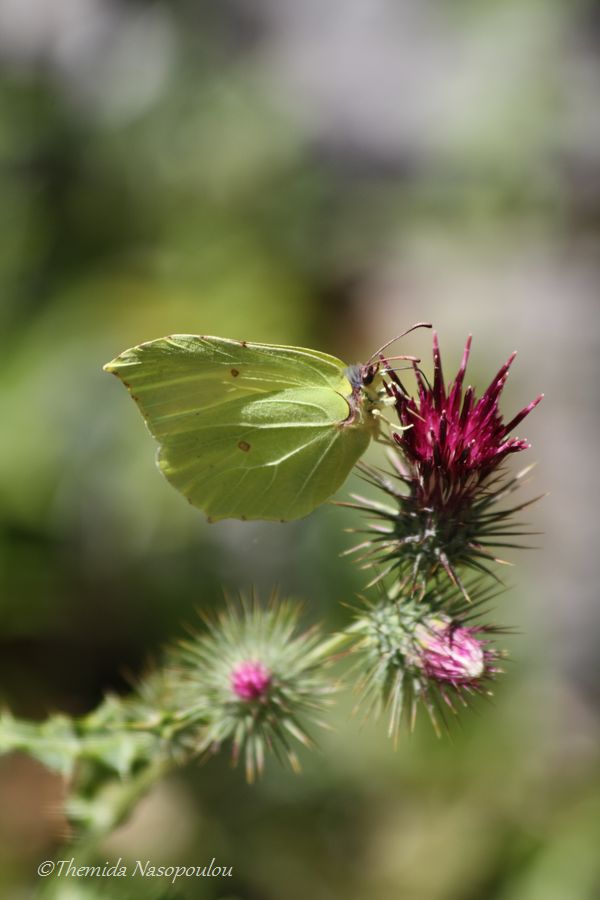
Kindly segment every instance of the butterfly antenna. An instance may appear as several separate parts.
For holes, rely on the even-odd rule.
[[[413,371],[413,367],[411,366],[395,367],[388,367],[386,366],[384,370],[383,369],[384,373],[392,372],[409,371]]]
[[[425,322],[419,322],[412,326],[407,330],[391,339],[376,351],[374,352],[367,362],[367,365],[384,350],[396,341],[413,331],[419,328],[431,328],[433,324]]]

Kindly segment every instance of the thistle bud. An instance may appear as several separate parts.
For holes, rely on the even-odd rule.
[[[486,655],[485,644],[476,636],[479,629],[458,625],[445,618],[436,618],[418,626],[415,630],[415,643],[418,649],[416,660],[428,677],[436,681],[456,685],[475,684],[486,672]]]
[[[377,604],[364,607],[347,633],[354,639],[355,667],[361,677],[356,688],[362,693],[365,707],[377,714],[389,711],[389,734],[397,738],[402,719],[406,718],[409,728],[413,728],[419,704],[424,706],[436,731],[447,724],[444,710],[457,711],[456,701],[463,707],[475,695],[490,694],[488,684],[501,670],[497,664],[505,654],[493,647],[488,637],[501,630],[488,625],[475,626],[464,624],[473,607],[453,596],[452,586],[448,585],[427,592],[420,601],[405,599],[400,604],[387,597]],[[479,605],[487,600],[487,592],[479,580],[468,585]]]

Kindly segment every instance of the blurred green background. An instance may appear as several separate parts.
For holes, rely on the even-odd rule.
[[[352,539],[342,531],[358,522],[351,513],[327,506],[302,522],[284,526],[226,522],[210,526],[163,481],[154,466],[152,442],[126,392],[100,367],[129,345],[176,331],[316,347],[353,363],[417,320],[431,319],[439,331],[447,376],[457,366],[467,332],[475,334],[470,379],[480,391],[513,349],[520,350],[502,405],[508,417],[542,390],[547,398],[518,431],[534,443],[527,460],[539,462],[525,496],[552,491],[528,516],[544,549],[518,556],[497,618],[521,632],[509,642],[514,660],[490,704],[465,717],[450,739],[436,740],[424,718],[394,753],[382,724],[361,727],[344,695],[318,755],[304,755],[302,777],[271,767],[262,783],[250,789],[224,758],[187,769],[157,787],[103,850],[107,859],[149,857],[157,864],[221,862],[235,867],[233,884],[186,883],[169,896],[226,900],[301,900],[593,900],[600,895],[599,672],[596,538],[599,236],[600,232],[600,3],[581,0],[456,0],[255,0],[153,0],[0,0],[0,604],[0,700],[17,715],[38,718],[59,710],[77,715],[93,708],[107,690],[125,691],[134,676],[203,609],[250,584],[306,599],[307,617],[333,629],[348,621],[348,604],[367,579],[339,554]],[[17,756],[0,759],[0,892],[7,897],[33,897],[37,863],[61,856],[61,784],[38,764]],[[68,897],[161,897],[165,887],[70,883]],[[401,351],[429,356],[430,334],[414,334]]]

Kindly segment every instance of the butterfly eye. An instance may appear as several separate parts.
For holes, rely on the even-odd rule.
[[[362,374],[362,382],[363,386],[367,386],[372,383],[376,373],[378,367],[372,365],[365,368]]]

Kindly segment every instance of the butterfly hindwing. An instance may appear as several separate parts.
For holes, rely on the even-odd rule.
[[[220,338],[177,335],[133,347],[105,367],[119,376],[130,391],[159,446],[159,466],[169,481],[193,503],[213,519],[233,518],[289,520],[305,516],[337,490],[369,443],[370,431],[352,420],[349,400],[353,389],[344,373],[344,364],[333,356],[300,348],[232,341]]]

